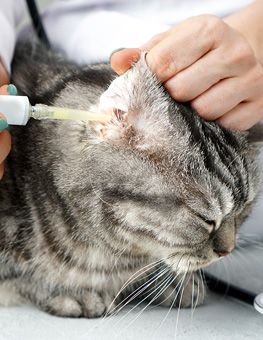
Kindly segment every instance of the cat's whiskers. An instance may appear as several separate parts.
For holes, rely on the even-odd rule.
[[[183,286],[184,281],[187,274],[187,272],[186,271],[180,280],[177,285],[173,290],[173,292],[177,289],[178,285],[180,285],[178,290],[177,291],[169,309],[162,323],[159,327],[158,329],[160,329],[161,325],[163,325],[163,324],[167,318],[175,304],[181,289]],[[177,316],[176,326],[175,333],[175,338],[176,338],[178,322],[179,318],[179,312],[181,304],[183,294],[184,290],[184,287],[182,290],[180,299],[178,307]],[[156,331],[155,335],[157,333]]]
[[[194,302],[195,292],[195,280],[194,273],[192,273],[192,288],[191,305],[191,324],[192,326],[193,319],[193,315],[197,306],[199,300],[200,292],[200,282],[201,280],[203,289],[203,296],[204,294],[205,289],[204,287],[204,283],[202,275],[202,273],[201,269],[198,270],[199,274],[199,277],[197,280],[197,293],[195,301]]]
[[[119,309],[120,310],[115,311],[114,314],[115,315],[125,306],[137,297],[147,289],[156,281],[162,276],[166,274],[166,273],[170,271],[171,270],[166,268],[162,271],[161,275],[158,275],[160,272],[160,268],[158,268],[154,271],[158,271],[157,276],[156,275],[139,287],[127,297],[117,306],[116,305],[115,309],[120,305],[122,305]],[[166,290],[168,286],[172,284],[178,276],[179,275],[174,276],[174,272],[170,272],[168,276],[167,276],[159,283],[157,287],[150,288],[149,292],[151,292],[134,307],[133,306],[132,310],[138,306],[140,304],[147,299],[158,290],[160,290],[148,304],[146,308],[154,301]],[[173,291],[167,298],[160,303],[160,304],[166,301],[173,293]],[[130,296],[131,298],[123,305],[123,303],[123,302],[129,298]],[[113,310],[109,313],[112,315]],[[152,271],[149,275],[153,275]],[[176,289],[178,285],[178,284],[175,288]],[[138,292],[135,294],[133,293]]]
[[[109,272],[107,281],[109,281],[111,276],[112,276],[114,270],[118,262],[121,257],[125,252],[127,248],[128,247],[123,247],[122,249],[117,252],[116,251],[115,257],[116,255],[116,258],[113,264],[111,271]]]
[[[191,256],[191,254],[187,254],[185,253],[181,254],[181,255],[179,259],[177,262],[175,270],[174,268],[173,271],[177,272],[179,268],[180,262],[183,260],[184,256],[188,255],[188,260],[186,260],[186,263],[188,263],[188,268],[189,266],[189,262],[188,262]],[[167,256],[167,259],[169,259],[180,255],[179,253],[175,252]]]
[[[161,271],[160,271],[149,280],[139,287],[134,291],[127,297],[123,300],[111,311],[110,310],[110,316],[113,316],[120,312],[120,310],[121,310],[132,301],[136,299],[137,297],[145,291],[158,279],[169,272],[169,269],[166,268]],[[145,300],[145,298],[142,300],[141,300],[139,304]],[[132,311],[137,305],[131,309]],[[120,307],[119,308],[119,309],[116,308]],[[109,314],[109,313],[107,314],[108,316]],[[125,300],[125,304],[124,302]]]
[[[171,311],[177,299],[181,289],[184,283],[186,275],[187,275],[188,271],[186,271],[175,287],[174,287],[172,291],[166,299],[159,304],[161,304],[167,300],[176,290],[178,287],[179,285],[179,289],[178,289],[176,294],[166,315],[162,322],[159,326],[151,340],[153,339],[161,328]],[[184,289],[184,287],[183,287],[180,298],[178,306],[178,310],[177,319],[178,317],[179,319],[179,312],[181,305]],[[191,275],[190,275],[186,283],[186,285],[187,285],[191,277]],[[177,275],[172,282],[179,276]],[[176,334],[177,332],[177,325],[176,327]],[[178,322],[178,318],[177,320],[177,324]],[[193,273],[192,276],[193,278]],[[198,299],[197,300],[198,302]]]
[[[243,263],[246,262],[244,263],[249,263],[249,259],[242,253],[246,251],[245,247],[244,250],[243,248],[241,253],[240,249],[235,249],[235,253],[240,257],[241,257]],[[254,259],[258,260],[257,258]]]
[[[240,250],[236,249],[235,253],[236,252],[239,256],[240,257],[242,258],[244,262],[249,263],[251,258],[252,259],[253,259],[255,264],[256,263],[257,263],[259,267],[259,268],[263,266],[262,263],[261,259],[259,258],[254,254],[249,251],[249,249],[245,249],[247,248],[245,246],[243,249],[242,247],[242,253]],[[249,255],[247,258],[243,253],[243,252],[247,252]],[[261,250],[263,249],[261,248],[260,248]]]
[[[245,242],[245,245],[243,245],[237,248],[241,248],[243,249],[247,247],[252,245],[256,247],[255,248],[259,249],[263,249],[263,239],[262,241],[258,241],[251,237],[258,237],[258,235],[253,234],[249,234],[245,233],[247,234],[239,234],[237,235],[237,239],[238,239]]]
[[[171,296],[175,290],[176,292],[176,290],[179,285],[179,288],[175,296],[164,320],[162,323],[163,325],[163,323],[166,319],[174,305],[176,301],[180,291],[184,282],[185,277],[187,273],[184,274],[184,275],[179,281],[176,286],[173,290],[171,294]],[[154,297],[139,313],[137,313],[136,317],[126,326],[124,330],[121,331],[118,335],[124,331],[126,329],[133,323],[137,320],[146,309],[160,294],[156,294],[158,295]],[[172,277],[172,282],[168,284],[170,285],[177,277],[178,276],[173,277],[170,276],[174,273],[170,273],[169,276],[162,280],[160,284],[164,284],[166,286],[162,288],[163,292],[166,288],[167,290],[167,281],[169,281]],[[160,288],[160,285],[158,285],[154,292],[153,292],[146,297],[130,310],[124,317],[125,317],[134,309],[140,304],[144,301],[158,289]],[[158,329],[159,329],[161,325],[160,325]],[[165,279],[165,283],[164,281]]]
[[[206,283],[204,274],[202,270],[200,269],[199,268],[200,278],[201,276],[201,281],[203,289],[203,293],[205,296],[205,289]]]
[[[114,324],[114,328],[115,327],[126,317],[136,308],[144,301],[145,301],[147,297],[140,301],[134,306],[122,317]],[[109,322],[122,308],[130,302],[129,300],[124,306],[121,306],[119,310],[114,312],[115,313],[111,314],[109,318],[108,317]],[[134,320],[123,329],[118,335],[120,334],[136,320],[138,316],[137,315]],[[166,271],[165,268],[161,274],[161,275],[165,275],[167,273],[168,269]],[[169,275],[160,282],[166,281],[171,274],[170,272]],[[154,277],[149,284],[149,285],[153,284],[151,283],[157,278],[155,277]],[[138,295],[142,293],[140,291]],[[139,316],[141,314],[140,312]],[[160,275],[159,276],[160,278]],[[105,327],[105,324],[104,325]]]
[[[232,263],[234,266],[241,267],[239,268],[243,269],[242,263],[239,262],[236,258],[236,256],[232,256],[235,254],[239,252],[239,250],[235,248],[234,253],[230,253],[232,254],[228,255],[229,256],[222,261],[229,261],[225,264],[228,266],[232,266]]]
[[[177,279],[178,275],[173,277],[172,278],[173,273],[171,273],[169,277],[166,281],[164,286],[148,303],[139,313],[133,321],[134,322],[146,309],[148,307],[161,295],[162,295],[167,288]],[[181,287],[180,283],[182,283],[184,279],[184,277],[182,277],[169,295],[170,296],[167,296],[165,300],[154,306],[155,307],[162,304],[164,302],[171,296],[173,295],[179,285],[180,285],[178,292],[180,291],[180,287]],[[153,337],[154,338],[157,333],[164,323],[168,316],[170,311],[173,307],[178,295],[178,293],[177,293],[175,298],[172,303],[169,310],[161,324],[160,324]],[[156,289],[155,291],[160,288],[161,285],[159,285]],[[171,280],[170,282],[168,281]]]
[[[164,295],[165,295],[165,291],[178,277],[178,275],[175,275],[174,277],[174,273],[171,273],[169,279],[171,279],[171,282],[166,283],[164,287],[158,292],[150,302],[151,303],[157,299],[157,298],[163,294]],[[152,307],[154,308],[160,305],[163,305],[164,302],[168,300],[173,293],[175,288],[177,288],[178,284],[176,286],[171,293],[167,296],[161,301],[157,304],[156,304]],[[158,290],[161,286],[160,283],[158,287]]]
[[[188,273],[185,273],[185,274],[179,281],[170,294],[168,298],[173,294],[179,285],[181,285],[180,286],[175,296],[175,297],[172,302],[170,307],[163,320],[161,324],[160,324],[155,332],[155,333],[151,339],[152,340],[154,339],[158,332],[161,328],[166,320],[172,309],[173,308],[178,296],[183,283],[186,275]],[[165,299],[164,301],[166,301]]]
[[[139,278],[139,277],[147,272],[156,266],[157,266],[162,263],[164,259],[160,259],[158,260],[153,262],[141,268],[132,275],[123,285],[118,292],[110,305],[107,310],[104,317],[106,317],[110,314],[111,314],[114,309],[116,309],[117,305],[111,312],[111,309],[113,305],[122,292],[133,282]]]
[[[192,289],[191,304],[191,328],[193,323],[194,305],[194,291],[195,285],[194,276],[192,273]],[[198,288],[198,293],[197,293],[199,296],[199,285]],[[198,295],[196,300],[197,302],[198,300]]]
[[[224,259],[223,258],[221,262],[222,262],[226,275],[226,281],[230,286],[231,279],[231,275],[229,271],[229,266],[227,266],[226,261],[228,261],[230,257],[231,253],[229,256],[229,258]]]
[[[180,299],[177,311],[176,326],[175,331],[175,335],[174,339],[176,339],[177,335],[179,320],[179,316],[181,308],[183,294],[184,292],[184,288],[183,286],[182,291],[180,297]]]
[[[156,285],[148,290],[149,294],[146,296],[136,304],[137,305],[132,308],[134,309],[139,306],[143,302],[148,300],[150,296],[157,292],[157,294],[153,296],[153,297],[142,310],[140,313],[140,314],[148,307],[166,290],[168,286],[172,284],[173,282],[177,277],[173,277],[173,273],[169,272],[167,276],[159,282],[157,286]]]

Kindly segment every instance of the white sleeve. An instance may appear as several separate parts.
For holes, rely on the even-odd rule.
[[[9,74],[10,72],[10,66],[13,55],[16,38],[16,28],[18,24],[23,17],[25,9],[25,0],[1,0],[0,3],[0,54],[1,60],[6,69]]]
[[[64,51],[69,58],[81,64],[103,62],[108,61],[111,53],[114,49],[121,47],[136,47],[141,45],[148,41],[152,36],[163,31],[167,30],[169,26],[159,22],[149,20],[145,17],[137,17],[137,12],[133,13],[129,13],[132,8],[139,10],[139,5],[130,0],[64,0],[56,0],[50,5],[43,14],[43,22],[49,39],[52,45],[60,50]],[[139,4],[143,3],[145,1],[139,0]],[[147,11],[148,0],[145,6]]]

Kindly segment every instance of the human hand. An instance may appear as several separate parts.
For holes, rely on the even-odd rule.
[[[2,86],[6,84],[9,84],[10,80],[8,74],[6,70],[1,62],[1,58],[0,60],[0,86]]]
[[[247,40],[236,30],[217,17],[209,15],[204,15],[191,18],[154,37],[139,49],[124,49],[113,54],[111,58],[111,65],[118,74],[122,74],[131,66],[131,62],[137,61],[142,50],[148,51],[146,58],[147,64],[165,86],[175,100],[182,101],[190,101],[192,106],[200,116],[207,120],[216,120],[225,127],[240,130],[245,130],[251,127],[263,118],[263,68]]]
[[[0,180],[3,176],[4,172],[4,161],[5,159],[9,153],[11,148],[11,138],[10,134],[7,129],[8,125],[5,118],[3,114],[0,113]],[[5,86],[0,87],[0,95],[8,95],[8,85],[3,85]]]

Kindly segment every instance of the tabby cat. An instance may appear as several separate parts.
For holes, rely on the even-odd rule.
[[[202,120],[191,108],[189,104],[175,102],[147,67],[144,56],[124,76],[117,78],[107,64],[78,66],[59,55],[40,46],[22,42],[17,48],[13,66],[13,82],[19,90],[19,94],[28,96],[32,105],[38,103],[71,108],[111,112],[111,122],[89,124],[85,121],[29,121],[26,127],[11,127],[12,150],[5,163],[5,173],[0,185],[0,256],[1,304],[29,302],[55,315],[78,317],[94,317],[102,315],[108,309],[114,312],[114,306],[132,292],[135,297],[141,293],[142,298],[168,306],[180,304],[184,307],[202,303],[205,293],[198,290],[200,278],[196,271],[232,251],[235,245],[236,230],[249,213],[257,195],[260,181],[257,158],[257,147],[248,141],[248,134],[223,129],[215,123]]]

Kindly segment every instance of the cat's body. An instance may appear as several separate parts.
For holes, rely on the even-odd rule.
[[[161,294],[155,301],[171,304],[181,283],[180,279],[187,271],[192,272],[208,264],[233,249],[236,229],[248,214],[257,194],[259,182],[255,147],[247,143],[245,134],[231,132],[220,128],[216,124],[204,122],[185,104],[175,103],[153,77],[143,58],[126,76],[124,83],[119,83],[112,89],[120,108],[112,122],[106,124],[94,123],[92,127],[82,121],[30,121],[26,127],[12,127],[12,150],[5,164],[5,174],[0,186],[0,278],[2,285],[45,310],[58,315],[94,317],[103,314],[126,281],[142,268],[158,260],[163,260],[145,269],[145,274],[135,276],[132,284],[125,291],[130,291],[155,276],[143,291],[143,295],[159,282],[167,301]],[[21,94],[29,97],[32,104],[41,103],[57,106],[82,109],[98,109],[100,96],[115,77],[107,64],[88,67],[79,67],[43,50],[26,45],[19,49],[15,61],[13,79]],[[182,306],[191,305],[192,281],[186,279],[180,288],[184,287]],[[175,280],[167,279],[172,271],[181,273]],[[172,288],[161,285],[165,277]],[[200,303],[204,296],[199,293]]]

